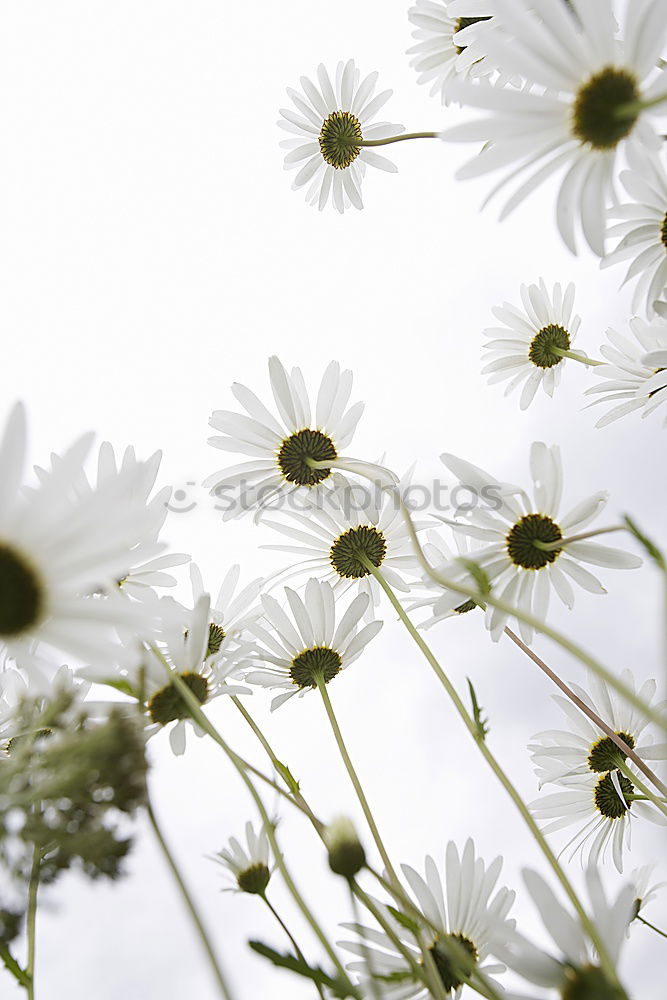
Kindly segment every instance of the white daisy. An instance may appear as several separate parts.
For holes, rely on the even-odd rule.
[[[257,640],[257,659],[262,666],[245,674],[245,681],[272,689],[286,691],[272,700],[271,709],[275,709],[296,694],[303,695],[306,691],[316,687],[315,675],[321,675],[326,683],[356,660],[366,646],[382,627],[382,622],[374,621],[358,629],[369,600],[367,594],[359,594],[351,602],[336,625],[337,612],[334,591],[328,583],[312,579],[307,583],[303,600],[293,589],[285,588],[291,616],[284,610],[276,599],[268,595],[262,597],[265,623],[254,623],[252,630]]]
[[[428,629],[451,617],[459,617],[479,607],[474,600],[464,598],[459,594],[436,585],[426,573],[419,584],[414,585],[408,610],[413,611],[428,609],[430,616],[420,624],[420,629]],[[441,535],[430,529],[426,535],[426,540],[422,547],[425,558],[432,567],[446,566],[457,557],[447,545]],[[458,556],[467,559],[475,559],[475,553],[480,547],[479,543],[457,533],[453,533]]]
[[[489,31],[495,29],[492,0],[416,0],[415,5],[408,10],[408,19],[416,27],[412,34],[418,43],[407,50],[412,57],[410,64],[418,73],[418,84],[431,84],[430,96],[439,95],[443,104],[449,104],[451,84],[462,79],[491,75],[496,68],[485,56],[484,40]],[[466,16],[458,16],[457,12],[464,12]]]
[[[493,307],[494,316],[505,326],[488,328],[482,332],[490,339],[484,346],[488,361],[481,373],[490,375],[489,385],[508,380],[505,396],[522,384],[520,407],[523,411],[529,406],[540,386],[551,397],[559,383],[565,360],[564,352],[570,352],[580,325],[580,317],[572,314],[575,291],[574,284],[569,284],[563,293],[560,283],[555,283],[551,296],[541,278],[538,285],[521,285],[520,292],[525,313],[506,302],[500,307]]]
[[[248,648],[249,630],[263,613],[259,598],[263,581],[261,577],[252,581],[237,593],[237,589],[240,576],[240,567],[237,563],[229,569],[222,582],[215,604],[210,607],[209,618],[209,638],[207,656],[225,659],[230,654],[238,660]],[[195,564],[191,564],[190,569],[194,603],[205,593],[201,572]]]
[[[392,587],[407,594],[411,583],[405,579],[405,575],[416,577],[420,572],[417,558],[412,548],[407,527],[395,491],[357,485],[352,487],[342,485],[328,494],[322,506],[312,508],[306,514],[285,510],[266,520],[275,529],[292,540],[290,544],[270,545],[265,548],[287,552],[303,560],[292,573],[304,572],[330,582],[338,592],[355,586],[369,597],[368,614],[379,603],[380,588],[367,567],[360,559],[361,554],[378,568]],[[420,530],[424,525],[419,523],[415,526]]]
[[[223,866],[233,876],[234,888],[222,891],[243,892],[263,896],[270,880],[271,874],[269,841],[263,826],[256,834],[252,822],[247,822],[245,828],[246,848],[234,837],[230,838],[228,847],[223,849],[214,856],[214,860]]]
[[[506,941],[498,940],[493,944],[493,952],[513,970],[530,983],[543,988],[556,989],[560,997],[601,997],[615,998],[620,995],[600,967],[599,960],[578,920],[560,902],[542,876],[532,870],[525,870],[522,875],[544,927],[555,943],[558,957],[551,955],[542,947],[538,947],[517,931],[509,935]],[[598,871],[591,865],[586,872],[586,881],[591,903],[590,915],[608,954],[615,963],[620,953],[633,905],[632,886],[625,885],[614,900],[608,902]],[[505,995],[508,1000],[526,1000],[512,993]]]
[[[594,773],[600,775],[618,767],[619,761],[625,762],[626,756],[611,739],[567,698],[554,694],[553,699],[560,707],[567,719],[568,729],[543,731],[534,736],[529,748],[540,786],[574,775]],[[649,724],[648,718],[595,675],[589,674],[589,692],[573,682],[569,685],[578,697],[590,708],[633,750],[644,760],[667,760],[667,743],[655,744],[650,733],[642,738]],[[636,694],[647,704],[652,704],[658,686],[654,680],[647,680]],[[635,692],[635,682],[632,672],[626,669],[619,678],[630,691]],[[654,706],[658,712],[667,708],[667,702]]]
[[[632,300],[633,312],[644,310],[650,320],[655,313],[655,302],[667,296],[667,175],[660,159],[631,145],[627,153],[630,169],[621,172],[620,179],[631,200],[621,204],[614,204],[609,212],[609,219],[620,220],[608,229],[608,236],[621,238],[616,246],[601,263],[603,268],[621,262],[631,261],[624,283],[637,279]]]
[[[286,150],[284,165],[287,170],[299,168],[292,187],[297,189],[307,185],[306,196],[308,203],[323,209],[330,199],[334,207],[341,213],[352,205],[358,209],[362,209],[361,185],[367,165],[391,172],[396,172],[395,164],[372,149],[359,146],[360,141],[384,139],[404,132],[403,125],[372,121],[393,92],[388,90],[374,96],[378,73],[371,73],[362,80],[353,60],[338,63],[333,85],[324,64],[317,68],[317,85],[303,75],[300,80],[302,93],[288,87],[287,92],[296,109],[280,109],[279,127],[296,137],[280,142],[281,147]]]
[[[218,471],[204,481],[218,499],[225,520],[242,515],[244,511],[264,505],[284,491],[298,491],[313,499],[331,483],[332,469],[356,465],[363,472],[367,466],[341,457],[340,453],[351,441],[364,407],[363,402],[348,406],[352,387],[352,371],[341,371],[337,362],[331,362],[324,373],[312,417],[309,395],[300,369],[294,368],[289,374],[276,356],[269,358],[269,373],[272,391],[278,415],[274,416],[248,388],[235,382],[231,391],[247,413],[241,414],[222,410],[214,411],[209,424],[221,434],[208,439],[211,445],[221,450],[250,456],[250,460]],[[331,462],[330,466],[314,468],[308,462]]]
[[[406,864],[401,867],[424,919],[420,927],[423,942],[430,952],[446,993],[459,997],[463,986],[462,973],[492,976],[505,970],[503,965],[487,961],[491,943],[496,937],[505,937],[514,929],[515,921],[507,918],[515,893],[502,886],[492,897],[502,866],[502,858],[498,857],[487,867],[482,859],[476,856],[473,842],[469,838],[461,855],[452,841],[447,844],[444,881],[433,858],[426,856],[424,877]],[[345,929],[354,930],[365,941],[340,941],[341,947],[361,957],[361,961],[351,963],[348,968],[360,974],[364,995],[373,996],[369,988],[372,976],[382,988],[382,995],[393,1000],[425,1000],[432,995],[416,978],[386,933],[357,924],[344,924]],[[407,929],[416,918],[412,910],[400,921],[390,909],[375,901],[395,933],[419,965],[423,963],[422,953],[413,934]],[[458,968],[446,946],[459,946],[460,958]]]
[[[475,561],[487,575],[492,584],[494,597],[542,620],[546,619],[552,589],[569,609],[575,601],[571,580],[591,593],[601,594],[606,592],[600,583],[581,563],[624,569],[641,566],[641,558],[587,539],[544,550],[540,545],[554,545],[562,539],[577,535],[590,524],[606,505],[607,493],[597,493],[580,502],[563,516],[559,516],[563,486],[562,466],[558,447],[536,442],[531,447],[530,466],[534,487],[534,502],[520,488],[501,483],[482,469],[448,454],[441,455],[443,462],[465,485],[479,496],[496,495],[495,508],[477,506],[469,512],[466,523],[459,521],[452,525],[455,529],[485,544],[474,556]],[[493,639],[499,639],[510,616],[488,605],[486,618]],[[451,576],[466,573],[465,567],[454,564],[443,572]],[[520,622],[519,627],[526,642],[532,641],[533,629]]]
[[[146,471],[140,462],[79,495],[76,488],[82,477],[82,464],[90,445],[90,436],[82,438],[62,457],[55,459],[52,472],[40,472],[38,487],[23,491],[23,478],[26,455],[26,419],[22,405],[17,405],[10,415],[0,446],[0,657],[8,656],[26,670],[42,674],[54,671],[42,646],[85,661],[111,662],[121,653],[114,626],[141,626],[141,611],[116,595],[105,598],[90,596],[101,588],[111,590],[132,560],[131,553],[155,536],[156,510],[147,505],[137,484]]]
[[[611,3],[606,0],[572,0],[571,10],[560,0],[496,0],[494,12],[504,31],[489,32],[485,42],[489,58],[527,81],[523,90],[500,89],[486,84],[459,84],[455,95],[462,103],[491,111],[489,115],[447,130],[441,136],[448,141],[484,142],[483,151],[456,174],[463,179],[509,167],[491,195],[527,174],[506,202],[500,217],[504,218],[546,178],[561,169],[566,171],[559,192],[556,215],[561,236],[569,248],[576,253],[575,224],[579,219],[587,243],[600,256],[604,255],[607,202],[611,195],[618,149],[636,141],[657,149],[661,127],[652,120],[667,113],[667,103],[638,111],[631,108],[638,102],[647,102],[667,92],[667,71],[655,67],[667,37],[667,0],[626,0],[623,32],[620,38]]]
[[[602,345],[601,352],[609,363],[594,367],[593,374],[603,381],[586,390],[586,395],[598,396],[591,405],[606,404],[615,404],[595,425],[602,427],[636,410],[641,410],[643,418],[647,417],[667,401],[667,319],[657,315],[650,323],[636,317],[630,320],[629,326],[635,341],[610,329],[606,330],[610,346]],[[662,424],[667,427],[667,416]]]

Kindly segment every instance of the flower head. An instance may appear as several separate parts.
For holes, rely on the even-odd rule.
[[[657,315],[650,323],[636,317],[630,320],[630,330],[634,340],[611,329],[606,332],[610,344],[601,346],[601,352],[607,360],[607,364],[594,367],[593,375],[601,379],[600,383],[586,390],[586,394],[598,397],[589,405],[614,404],[596,423],[596,427],[602,427],[636,410],[640,410],[643,418],[647,417],[667,401],[667,319]],[[667,427],[667,416],[663,423]]]
[[[391,172],[396,172],[395,164],[371,149],[360,145],[361,141],[383,139],[404,132],[403,126],[373,120],[392,94],[391,89],[375,95],[378,72],[371,73],[362,80],[353,60],[338,63],[333,84],[324,65],[320,64],[317,70],[317,84],[305,76],[301,77],[302,93],[288,87],[287,92],[296,110],[283,108],[278,125],[293,136],[279,144],[286,150],[284,165],[287,170],[299,168],[292,186],[296,189],[307,186],[306,197],[308,203],[322,210],[330,200],[339,213],[352,206],[362,209],[361,185],[367,165]]]
[[[234,837],[230,838],[228,847],[223,849],[215,855],[214,860],[223,866],[233,877],[235,888],[228,890],[263,896],[269,883],[271,876],[269,841],[264,826],[256,834],[252,822],[246,822],[246,848]]]

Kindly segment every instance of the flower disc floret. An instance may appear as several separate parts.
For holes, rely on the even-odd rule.
[[[206,655],[206,657],[217,654],[220,650],[223,642],[226,637],[225,629],[220,625],[216,623],[210,623]]]
[[[351,528],[338,537],[331,547],[330,554],[330,562],[340,577],[351,579],[360,579],[369,575],[370,571],[364,560],[367,560],[376,567],[380,567],[385,557],[387,550],[386,540],[381,530],[371,525],[363,525]]]
[[[512,527],[507,536],[507,551],[513,563],[522,568],[530,570],[542,569],[547,565],[554,562],[563,548],[545,550],[533,544],[537,541],[545,543],[551,543],[559,541],[563,536],[559,527],[550,517],[540,514],[528,514],[523,517]]]
[[[618,794],[610,773],[608,773],[597,783],[594,794],[596,808],[605,817],[612,820],[620,819],[627,813],[628,807]],[[634,793],[634,786],[624,775],[616,774],[625,801]]]
[[[359,142],[362,138],[362,131],[360,122],[351,112],[338,110],[331,113],[324,121],[319,136],[319,145],[325,162],[336,169],[346,169],[352,164],[359,154],[361,149]]]
[[[561,995],[562,1000],[620,1000],[623,995],[616,986],[610,983],[604,973],[599,967],[590,965],[580,968],[573,968],[567,972]]]
[[[166,725],[174,721],[190,718],[191,712],[176,684],[172,683],[159,690],[153,695],[148,704],[148,711],[152,721],[161,725]],[[208,696],[208,681],[204,676],[193,672],[185,672],[180,674],[181,679],[201,704],[206,703]]]
[[[572,127],[574,135],[597,150],[611,150],[630,134],[638,118],[638,112],[630,113],[622,113],[623,106],[637,102],[641,96],[635,75],[627,70],[607,66],[593,76],[578,92],[574,103]]]
[[[459,933],[446,935],[447,941],[456,943],[459,947],[457,951],[457,960],[452,960],[438,938],[429,949],[440,978],[444,987],[447,992],[456,990],[463,985],[464,980],[459,977],[463,975],[467,978],[477,965],[479,958],[477,948],[469,938]]]
[[[607,772],[616,768],[627,758],[627,754],[621,750],[610,737],[605,737],[593,745],[588,756],[588,764],[591,770],[598,773]],[[632,750],[635,746],[635,740],[631,734],[624,732],[615,733]]]
[[[302,688],[317,686],[318,679],[322,679],[326,684],[341,671],[342,659],[337,651],[328,647],[320,646],[304,650],[293,659],[290,671],[291,680],[297,685]]]
[[[555,352],[554,348],[561,351],[569,351],[571,346],[570,338],[567,330],[559,325],[551,324],[542,328],[532,340],[529,350],[529,359],[536,366],[543,369],[550,369],[563,361],[562,356]]]
[[[16,636],[37,623],[39,619],[43,603],[42,588],[39,579],[30,565],[18,552],[6,545],[0,545],[0,636]]]
[[[284,440],[278,453],[277,461],[284,478],[289,482],[301,486],[314,486],[327,479],[331,472],[331,468],[313,468],[308,464],[309,460],[317,462],[337,459],[336,449],[331,438],[318,430],[302,429]]]
[[[237,877],[238,888],[243,892],[259,895],[263,895],[267,887],[271,877],[271,872],[267,865],[262,863],[257,863],[240,872]]]

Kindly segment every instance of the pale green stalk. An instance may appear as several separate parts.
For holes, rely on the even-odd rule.
[[[36,944],[36,924],[37,900],[41,862],[41,850],[36,844],[33,850],[33,858],[29,883],[26,923],[28,947],[25,974],[28,980],[26,988],[28,1000],[34,1000],[35,992],[35,966]]]
[[[575,352],[569,351],[552,346],[549,348],[551,353],[561,357],[570,359],[591,367],[604,365],[606,362],[583,357]]]
[[[616,110],[616,117],[621,118],[631,118],[636,116],[642,111],[667,101],[667,93],[662,93],[649,100],[636,100],[619,106]]]
[[[355,146],[364,147],[374,147],[388,145],[394,143],[413,139],[432,138],[438,138],[440,133],[433,131],[424,131],[426,132],[407,133],[382,139],[372,140],[361,140],[353,142]]]
[[[265,891],[259,895],[280,926],[292,945],[296,956],[305,964],[307,964],[305,957],[298,944],[285,923],[274,906],[269,900]],[[318,982],[314,983],[321,1000],[326,1000],[322,987]]]
[[[538,539],[533,539],[533,545],[537,548],[543,551],[553,551],[561,549],[569,544],[584,540],[604,534],[627,530],[626,525],[616,525],[592,530],[575,535],[561,538],[553,542],[544,542]]]
[[[667,939],[667,933],[663,931],[653,924],[648,921],[640,915],[637,915],[635,919],[636,919],[646,926],[648,927],[661,936]]]

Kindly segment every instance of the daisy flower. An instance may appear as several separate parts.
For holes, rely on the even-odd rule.
[[[324,65],[320,64],[317,70],[317,84],[303,75],[300,80],[302,93],[288,87],[287,92],[296,110],[281,108],[278,126],[294,136],[279,143],[286,151],[284,165],[286,170],[299,168],[293,183],[294,190],[306,186],[306,201],[322,210],[330,200],[336,210],[342,213],[351,206],[362,210],[361,186],[367,164],[388,172],[396,172],[395,165],[373,149],[362,147],[359,142],[389,138],[404,131],[403,126],[384,122],[374,122],[374,118],[392,95],[391,89],[375,95],[378,72],[373,72],[360,81],[360,75],[353,60],[338,63],[333,84]]]
[[[655,303],[667,295],[667,175],[661,161],[655,156],[631,146],[628,150],[629,169],[621,172],[620,179],[630,199],[622,204],[616,204],[609,210],[609,218],[618,221],[608,229],[608,236],[620,238],[616,246],[601,263],[602,268],[622,262],[630,262],[624,283],[637,279],[632,300],[633,311],[637,313],[644,309],[649,320],[655,315]]]
[[[237,592],[240,575],[240,567],[237,563],[231,567],[223,579],[215,604],[210,607],[209,618],[209,636],[207,656],[224,657],[230,653],[238,658],[248,647],[249,629],[263,613],[259,600],[263,578],[255,579]],[[205,594],[201,573],[197,565],[191,564],[190,571],[194,602]]]
[[[483,497],[493,490],[497,499],[496,509],[476,507],[469,512],[466,523],[459,521],[452,524],[455,529],[485,544],[475,555],[475,561],[491,581],[494,597],[545,621],[552,589],[569,609],[575,603],[571,580],[590,593],[601,594],[606,592],[598,580],[581,563],[622,569],[639,567],[641,560],[636,556],[587,539],[566,543],[569,536],[576,536],[593,521],[607,503],[607,493],[595,493],[560,517],[563,477],[559,448],[536,442],[531,446],[530,461],[534,498],[533,502],[521,488],[501,483],[483,470],[448,453],[441,456],[443,463],[470,489]],[[488,605],[485,621],[494,641],[500,638],[510,616]],[[519,621],[520,631],[526,642],[532,641],[533,629]],[[468,572],[460,565],[452,564],[452,575]],[[544,544],[555,546],[547,549],[539,547]]]
[[[545,179],[559,170],[566,171],[558,195],[556,215],[561,236],[572,252],[576,252],[575,226],[578,219],[587,243],[597,255],[604,256],[607,202],[611,196],[618,149],[637,142],[657,149],[661,127],[652,120],[667,111],[666,103],[642,107],[667,92],[667,71],[655,68],[667,38],[667,0],[627,0],[623,32],[621,38],[609,0],[572,0],[571,9],[560,0],[497,0],[493,10],[503,30],[489,33],[485,40],[488,57],[507,71],[524,77],[525,88],[513,91],[482,84],[461,83],[455,96],[464,104],[487,110],[490,114],[444,131],[444,140],[486,143],[480,154],[458,171],[457,177],[468,178],[506,168],[506,172],[492,192],[492,196],[512,182],[518,182],[500,214],[503,219]]]
[[[451,84],[467,77],[474,78],[494,74],[495,67],[485,56],[484,39],[490,30],[494,30],[493,7],[491,0],[419,0],[408,10],[408,18],[416,29],[411,33],[418,42],[407,51],[413,57],[409,63],[418,73],[418,84],[431,84],[430,96],[439,95],[443,105],[449,104]],[[464,11],[467,16],[456,16],[456,11]]]
[[[265,622],[253,624],[252,630],[257,640],[257,658],[262,666],[245,674],[246,682],[285,692],[272,699],[272,711],[295,695],[317,687],[316,676],[322,676],[326,684],[359,657],[366,646],[382,627],[382,621],[373,621],[360,629],[359,625],[369,601],[367,594],[356,595],[336,624],[337,612],[334,591],[328,583],[312,579],[307,582],[303,599],[294,591],[286,587],[285,591],[291,615],[284,610],[276,599],[268,595],[261,596]]]
[[[233,877],[234,887],[223,891],[242,892],[263,896],[271,878],[269,841],[263,826],[256,834],[252,822],[247,822],[245,828],[246,846],[242,845],[234,836],[230,838],[228,847],[217,853],[214,858]]]
[[[303,514],[293,511],[281,511],[275,516],[265,519],[271,526],[291,540],[291,544],[267,545],[268,549],[287,552],[303,560],[292,574],[302,571],[332,583],[338,593],[354,586],[369,597],[368,614],[379,602],[380,588],[360,556],[364,557],[379,569],[392,587],[404,593],[410,592],[410,584],[403,575],[416,576],[419,572],[419,565],[411,544],[405,521],[393,490],[374,490],[358,485],[353,487],[341,485],[326,496],[326,503]],[[420,523],[415,526],[420,530],[424,525]]]
[[[295,367],[289,374],[276,356],[269,358],[269,374],[277,415],[270,412],[251,390],[237,383],[232,386],[234,396],[245,410],[245,414],[219,410],[211,414],[210,425],[221,434],[208,439],[212,446],[225,451],[249,456],[250,460],[214,473],[204,483],[221,502],[219,506],[225,520],[241,515],[245,511],[264,504],[285,491],[300,491],[314,501],[323,488],[330,486],[333,468],[356,467],[374,477],[374,468],[342,458],[340,453],[351,441],[364,407],[360,401],[349,407],[353,376],[350,370],[341,371],[337,362],[331,362],[324,373],[313,412],[301,370]],[[332,463],[324,467],[313,467],[309,462]]]
[[[560,283],[555,283],[551,296],[541,278],[538,285],[521,285],[520,292],[524,311],[506,302],[500,307],[494,307],[492,311],[503,326],[487,328],[483,332],[490,340],[484,346],[488,361],[481,373],[490,375],[489,384],[507,381],[505,396],[521,385],[520,409],[524,410],[529,406],[540,386],[550,398],[559,384],[566,352],[570,352],[580,325],[580,317],[572,314],[575,291],[574,284],[569,284],[563,293]]]
[[[464,598],[459,594],[436,585],[428,575],[424,575],[421,582],[413,587],[414,598],[408,607],[409,611],[428,609],[431,614],[419,627],[426,630],[449,618],[458,617],[476,609],[479,605],[473,600]],[[426,534],[426,540],[422,545],[424,555],[430,565],[436,569],[448,566],[456,556],[437,532],[430,530]],[[481,546],[465,536],[455,533],[454,538],[458,556],[467,559],[475,559],[475,552]],[[420,592],[425,592],[423,597],[418,596]]]
[[[146,503],[138,483],[144,473],[143,463],[137,463],[78,496],[76,486],[82,479],[82,464],[90,445],[90,436],[84,437],[57,460],[51,473],[40,473],[37,487],[23,490],[23,476],[26,459],[26,419],[23,407],[17,404],[10,415],[0,445],[0,659],[8,656],[24,669],[35,673],[53,672],[43,646],[82,660],[113,662],[122,651],[114,628],[125,625],[141,627],[140,612],[118,596],[94,597],[96,590],[112,588],[132,560],[131,553],[155,535],[157,511]]]
[[[600,383],[586,390],[586,395],[598,396],[591,405],[613,404],[606,414],[597,421],[596,426],[602,427],[636,410],[641,410],[642,419],[647,417],[667,401],[667,319],[657,315],[650,323],[636,317],[631,319],[629,324],[634,340],[611,329],[606,330],[610,344],[601,346],[601,353],[607,360],[607,364],[595,366],[593,375],[601,379]],[[663,424],[667,427],[667,416]]]
[[[458,998],[463,987],[462,974],[467,978],[478,972],[490,977],[505,970],[502,964],[487,961],[495,937],[504,937],[513,930],[515,922],[507,917],[515,896],[513,892],[504,887],[494,892],[502,866],[502,858],[497,857],[488,868],[482,859],[476,856],[473,842],[469,838],[461,855],[452,841],[447,844],[444,881],[433,857],[426,856],[424,877],[411,867],[403,865],[402,870],[424,919],[420,929],[423,943],[430,953],[445,990]],[[361,957],[361,961],[350,963],[348,969],[360,974],[364,995],[372,996],[371,983],[373,977],[382,987],[382,995],[397,1000],[424,1000],[432,995],[422,983],[414,979],[412,972],[390,938],[385,933],[357,924],[343,924],[346,929],[355,931],[365,941],[343,941],[341,947]],[[406,928],[416,921],[412,910],[403,920],[396,919],[395,912],[375,901],[395,933],[418,965],[423,963],[422,954],[414,935]],[[458,946],[459,963],[452,959],[453,946]]]
[[[540,786],[549,782],[557,782],[569,776],[593,773],[599,775],[610,771],[626,760],[626,754],[601,730],[568,699],[554,694],[553,698],[567,718],[568,729],[543,731],[534,736],[529,748]],[[652,736],[642,737],[650,721],[596,675],[589,674],[589,692],[573,682],[570,686],[577,696],[607,723],[622,740],[644,760],[667,760],[667,744],[654,744]],[[655,680],[647,680],[636,694],[650,706],[655,698],[657,686]],[[635,693],[635,682],[631,671],[626,669],[620,678],[629,690]],[[655,705],[657,711],[664,711],[667,703]]]
[[[556,945],[558,957],[535,945],[516,930],[504,941],[498,939],[493,946],[493,953],[528,982],[543,988],[553,988],[562,997],[598,997],[613,1000],[621,997],[614,984],[610,983],[578,920],[561,903],[541,875],[531,870],[523,870],[524,881],[544,927]],[[591,903],[591,919],[599,934],[608,954],[616,961],[620,953],[633,906],[633,886],[624,886],[613,901],[608,901],[598,871],[591,865],[586,872],[586,881]],[[508,1000],[515,1000],[515,994],[508,995]]]

